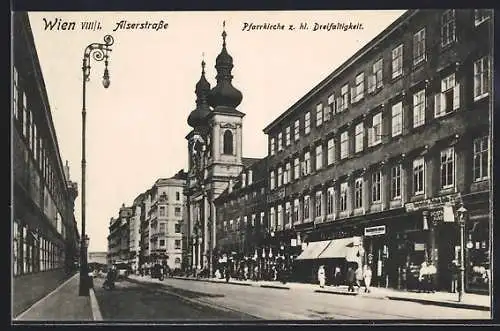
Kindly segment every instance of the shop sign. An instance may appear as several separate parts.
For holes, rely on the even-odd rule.
[[[277,190],[276,190],[268,195],[267,203],[271,203],[277,200],[283,199],[285,196],[285,188],[283,187]]]
[[[424,251],[425,249],[425,244],[423,243],[415,243],[414,246],[414,251]]]
[[[449,195],[437,197],[420,201],[413,202],[405,204],[405,208],[407,212],[409,212],[426,209],[435,209],[443,207],[445,204],[449,204],[453,205],[462,198],[460,193],[459,193]]]
[[[364,229],[364,235],[367,236],[371,236],[382,235],[386,233],[386,226],[384,225],[380,226],[369,227]]]

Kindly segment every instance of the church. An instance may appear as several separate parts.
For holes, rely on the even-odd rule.
[[[238,231],[238,240],[229,240],[224,233],[224,224],[218,224],[217,210],[219,198],[233,192],[233,188],[240,188],[237,192],[244,194],[241,187],[252,188],[265,198],[265,179],[266,167],[263,159],[248,158],[242,157],[242,127],[244,114],[237,109],[243,98],[242,93],[232,85],[233,58],[228,52],[226,42],[227,33],[224,29],[222,35],[223,40],[222,49],[216,60],[216,85],[212,88],[205,76],[205,62],[202,60],[202,73],[195,90],[196,96],[196,108],[190,113],[187,122],[193,128],[186,137],[188,143],[189,163],[188,180],[186,185],[187,207],[188,258],[185,262],[189,269],[213,273],[213,268],[222,258],[222,252],[234,248],[234,243],[244,242],[243,231]],[[259,203],[260,209],[264,210],[264,203]],[[225,242],[225,247],[220,245]]]

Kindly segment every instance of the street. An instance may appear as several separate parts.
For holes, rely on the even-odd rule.
[[[251,320],[257,318],[246,314],[221,308],[217,309],[197,302],[200,298],[208,295],[201,292],[195,292],[187,290],[181,290],[160,284],[150,283],[141,283],[128,280],[117,282],[114,290],[106,290],[102,288],[103,278],[94,278],[94,285],[96,297],[102,314],[103,320],[124,321],[170,321],[174,320],[178,321],[237,320]],[[212,296],[215,294],[208,294]]]
[[[368,320],[427,319],[489,319],[489,312],[422,304],[418,303],[387,300],[375,298],[317,293],[305,289],[287,290],[202,282],[170,278],[160,282],[147,277],[136,279],[129,279],[117,282],[115,291],[102,290],[102,279],[97,277],[94,281],[96,295],[104,320],[154,321],[169,320],[187,320],[191,321],[210,320],[250,320],[255,319],[278,320],[310,320],[363,319]]]

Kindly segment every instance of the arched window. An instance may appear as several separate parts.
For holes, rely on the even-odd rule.
[[[224,132],[223,141],[223,154],[227,154],[232,155],[233,153],[233,135],[231,131],[232,130],[227,130]]]

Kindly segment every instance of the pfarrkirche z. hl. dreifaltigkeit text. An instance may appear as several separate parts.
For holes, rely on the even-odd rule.
[[[363,29],[363,25],[362,23],[358,23],[354,24],[351,22],[347,23],[331,23],[323,24],[315,23],[313,27],[313,31],[322,30],[330,31],[333,30],[341,30],[345,31],[352,30],[361,30]]]
[[[115,27],[113,31],[122,30],[143,30],[145,29],[158,31],[159,30],[164,30],[168,28],[168,23],[162,20],[155,22],[143,21],[145,22],[131,22],[124,20],[120,20],[122,21],[117,22]]]

